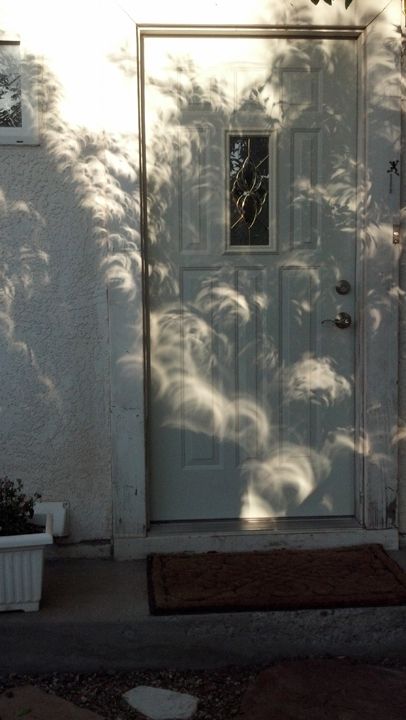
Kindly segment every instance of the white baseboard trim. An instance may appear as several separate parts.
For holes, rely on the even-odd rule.
[[[56,543],[49,548],[46,549],[45,559],[71,559],[75,558],[82,559],[107,559],[112,557],[112,545],[110,541],[95,542],[89,541],[91,542],[84,542],[64,544],[58,544]]]

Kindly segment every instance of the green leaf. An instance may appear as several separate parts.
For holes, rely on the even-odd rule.
[[[311,0],[312,3],[316,5],[319,3],[319,0]]]
[[[331,6],[333,1],[334,0],[324,0],[325,3]]]
[[[347,10],[350,5],[351,5],[352,1],[353,0],[345,0],[345,7]]]

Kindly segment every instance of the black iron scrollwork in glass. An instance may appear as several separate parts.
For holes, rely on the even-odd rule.
[[[269,238],[268,218],[269,214],[269,136],[245,135],[234,135],[229,137],[230,163],[230,246],[247,245],[269,245]]]

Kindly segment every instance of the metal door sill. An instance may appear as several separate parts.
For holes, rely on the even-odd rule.
[[[273,533],[312,532],[335,529],[352,528],[359,528],[361,524],[352,516],[336,517],[283,518],[247,519],[202,520],[161,522],[152,523],[148,535],[157,536],[177,534],[210,534],[214,533],[224,534],[257,533]]]

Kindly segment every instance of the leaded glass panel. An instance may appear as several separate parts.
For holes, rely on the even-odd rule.
[[[230,224],[230,233],[229,242],[230,246],[269,246],[269,137],[257,135],[230,135],[229,140]]]

